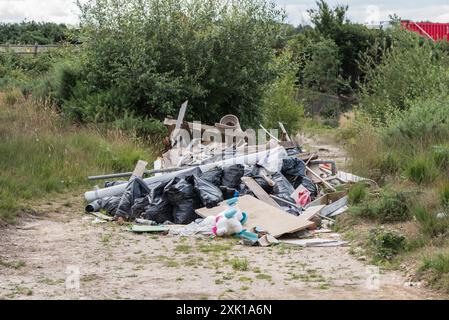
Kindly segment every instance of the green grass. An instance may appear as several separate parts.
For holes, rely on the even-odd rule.
[[[418,184],[426,184],[434,182],[438,176],[439,172],[435,166],[435,165],[431,158],[423,156],[417,156],[409,162],[405,170],[406,176],[412,181]]]
[[[361,183],[357,183],[351,187],[348,193],[348,202],[353,205],[353,204],[357,204],[361,203],[364,199],[366,199],[368,195],[368,191],[364,182],[359,182]]]
[[[151,162],[154,158],[154,148],[144,146],[140,143],[115,129],[107,131],[91,127],[75,127],[64,122],[52,108],[26,100],[18,100],[11,105],[0,95],[0,172],[0,219],[9,222],[13,222],[18,213],[26,207],[30,200],[42,198],[54,193],[66,192],[71,190],[90,189],[93,185],[86,180],[88,175],[123,171],[132,171],[137,160],[142,159]]]
[[[422,205],[418,205],[414,208],[413,213],[419,224],[420,230],[424,235],[431,237],[435,237],[441,235],[443,235],[449,231],[449,216],[447,215],[439,218],[435,213],[430,212]]]
[[[425,257],[421,266],[418,273],[421,278],[425,278],[428,282],[433,288],[442,290],[449,294],[449,254],[445,252],[440,252],[431,256]]]
[[[247,259],[246,258],[242,259],[234,258],[230,260],[230,263],[233,269],[239,271],[247,271],[249,268],[249,263]]]

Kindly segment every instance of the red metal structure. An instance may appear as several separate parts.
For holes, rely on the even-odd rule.
[[[407,20],[404,20],[400,22],[404,28],[418,33],[435,41],[442,40],[449,41],[449,23],[444,23],[422,22],[415,22]]]

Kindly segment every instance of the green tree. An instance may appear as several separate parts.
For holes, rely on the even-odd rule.
[[[82,10],[81,23],[85,33],[86,61],[82,70],[86,77],[85,84],[88,94],[107,110],[104,115],[127,110],[140,115],[162,119],[168,114],[175,115],[183,100],[189,99],[187,119],[196,119],[210,123],[216,121],[225,113],[235,113],[244,124],[255,123],[260,117],[260,104],[265,86],[275,76],[267,66],[274,56],[274,46],[284,14],[273,4],[263,0],[224,1],[216,0],[91,0],[79,6]],[[84,95],[86,90],[78,90]]]

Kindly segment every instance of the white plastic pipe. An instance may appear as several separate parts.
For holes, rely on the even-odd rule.
[[[217,166],[224,167],[235,164],[239,164],[254,165],[260,161],[264,163],[276,163],[282,165],[282,159],[287,158],[287,153],[282,146],[278,146],[278,147],[260,152],[241,156],[212,163],[199,166],[199,167],[203,173]],[[128,184],[122,184],[114,186],[106,188],[88,191],[84,194],[85,198],[89,203],[101,198],[119,195],[123,193],[127,185]],[[144,182],[148,185],[158,182],[170,180],[179,175],[183,175],[186,176],[195,171],[197,167],[194,167],[171,173],[168,173],[160,176],[156,176],[144,179]]]

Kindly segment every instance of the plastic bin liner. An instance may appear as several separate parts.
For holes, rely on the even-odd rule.
[[[195,220],[196,216],[194,211],[196,204],[193,185],[191,184],[184,178],[175,177],[165,186],[164,191],[164,195],[169,202],[173,207],[173,222],[176,224],[187,224]]]
[[[236,164],[224,168],[223,171],[222,181],[221,185],[226,187],[233,188],[237,188],[239,185],[244,174],[244,166],[240,164]]]
[[[203,206],[210,208],[217,206],[223,199],[223,193],[218,187],[211,183],[197,176],[193,176],[194,184],[194,189],[197,194],[198,195]]]

